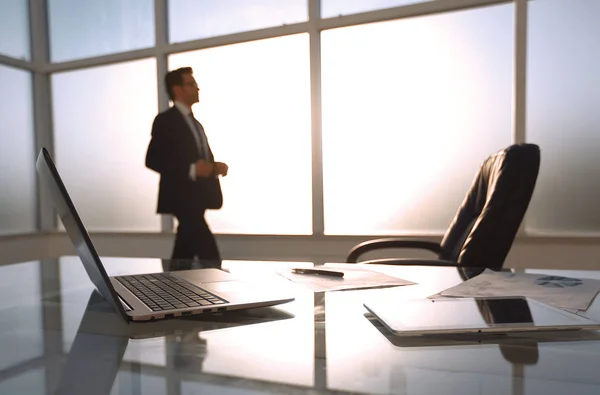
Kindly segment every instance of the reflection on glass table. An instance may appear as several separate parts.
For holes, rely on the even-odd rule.
[[[22,316],[42,316],[38,326],[43,344],[39,355],[17,360],[18,349],[3,349],[3,360],[16,362],[0,369],[0,393],[55,394],[150,394],[229,393],[326,394],[330,393],[415,394],[442,393],[446,394],[495,393],[527,394],[600,393],[600,376],[596,373],[600,359],[600,335],[592,331],[530,336],[501,336],[481,338],[403,339],[392,336],[364,313],[363,300],[373,297],[388,298],[390,305],[401,309],[406,299],[426,297],[461,283],[467,277],[455,268],[423,267],[382,267],[377,270],[416,283],[407,286],[378,289],[314,292],[279,275],[279,271],[293,267],[313,267],[311,262],[276,262],[224,261],[222,267],[234,275],[267,287],[282,287],[296,295],[293,302],[273,307],[145,323],[126,324],[95,291],[78,258],[63,257],[30,264],[33,271],[21,277],[38,289],[37,293],[22,286],[22,297],[15,301],[6,296],[0,300],[0,319],[5,327],[16,310]],[[102,258],[110,275],[155,272],[173,268],[167,260],[135,258]],[[32,330],[23,321],[14,323],[13,329],[2,333],[3,344],[23,344]],[[20,285],[7,277],[16,265],[0,266],[1,290],[6,293]],[[592,318],[600,318],[597,302],[585,314]],[[178,262],[183,269],[203,266],[197,262]]]
[[[208,352],[206,335],[211,331],[217,331],[233,327],[271,322],[293,318],[291,314],[272,308],[261,308],[207,317],[140,324],[128,324],[119,317],[97,291],[93,291],[90,296],[74,341],[67,355],[66,362],[57,387],[57,394],[85,393],[90,394],[108,394],[113,387],[117,374],[122,368],[122,363],[125,352],[131,340],[165,337],[167,359],[180,374],[200,374],[203,370],[203,364]]]

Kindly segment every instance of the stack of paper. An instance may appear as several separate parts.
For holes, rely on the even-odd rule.
[[[600,291],[600,280],[578,278],[539,274],[502,272],[497,272],[487,269],[483,273],[456,286],[452,287],[432,296],[455,297],[485,297],[508,296],[522,296],[531,298],[565,310],[576,311],[586,310]]]

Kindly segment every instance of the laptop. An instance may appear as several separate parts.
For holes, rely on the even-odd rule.
[[[217,269],[201,269],[121,276],[108,276],[106,271],[84,226],[49,153],[46,148],[41,148],[36,163],[36,168],[42,182],[49,191],[54,205],[91,281],[99,292],[126,321],[149,321],[191,315],[269,306],[293,301],[294,297],[284,291],[260,287],[247,283],[224,271]]]
[[[525,297],[482,297],[478,298],[460,298],[416,299],[400,301],[379,298],[364,302],[364,307],[393,334],[397,336],[446,335],[454,334],[495,333],[553,331],[590,329],[595,330],[600,329],[600,323],[591,320],[581,316],[558,309],[538,301]]]

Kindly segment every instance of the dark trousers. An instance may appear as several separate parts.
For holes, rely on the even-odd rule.
[[[179,222],[171,259],[192,259],[196,257],[201,260],[212,260],[221,261],[220,254],[214,236],[205,220],[203,211],[196,213],[175,214]]]

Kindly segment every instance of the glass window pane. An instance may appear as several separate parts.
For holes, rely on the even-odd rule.
[[[0,41],[0,53],[14,58],[18,58],[26,60],[30,60],[30,44],[29,21],[29,14],[28,1],[24,0],[2,0],[0,3],[0,37],[3,37]]]
[[[322,33],[323,142],[325,230],[327,234],[387,234],[444,232],[464,197],[480,164],[489,154],[510,144],[512,132],[513,9],[512,4],[452,13],[337,29]]]
[[[382,9],[411,4],[425,2],[429,0],[321,0],[321,14],[323,18],[327,18],[332,17]]]
[[[85,224],[90,230],[125,231],[159,231],[161,218],[155,214],[158,183],[157,175],[145,167],[145,154],[150,137],[151,125],[157,112],[156,59],[143,60],[57,74],[52,76],[52,88],[55,154],[57,166]]]
[[[29,360],[42,357],[44,353],[41,300],[40,262],[31,262],[7,265],[0,267],[0,298],[2,302],[0,310],[0,348],[2,352],[0,358],[0,370],[6,370],[19,365]]]
[[[228,176],[221,180],[224,197],[223,209],[207,212],[207,218],[213,230],[221,233],[284,234],[308,234],[312,233],[311,174],[311,143],[309,42],[307,33],[291,36],[245,43],[174,55],[169,60],[171,69],[189,65],[194,68],[194,75],[200,86],[200,103],[194,106],[194,114],[204,126],[216,160],[226,162],[230,167]]]
[[[58,62],[103,55],[150,47],[155,44],[154,18],[154,2],[150,0],[123,1],[119,0],[48,0],[51,58],[52,62]]]
[[[17,233],[35,231],[37,214],[36,182],[34,165],[35,161],[35,154],[31,73],[0,65],[0,86],[3,93],[0,98],[0,155],[0,186],[0,233]]]
[[[600,232],[600,211],[597,204],[600,199],[600,178],[597,173],[600,166],[600,115],[598,111],[600,78],[600,52],[596,39],[600,33],[600,26],[597,21],[600,11],[600,2],[593,0],[543,0],[529,3],[528,72],[527,139],[541,146],[542,164],[536,188],[526,220],[528,230],[545,233],[579,233]]]
[[[202,1],[192,0],[169,0],[169,30],[170,42],[179,42],[247,31],[307,21],[307,0],[288,0],[284,1],[278,0],[206,0]]]

